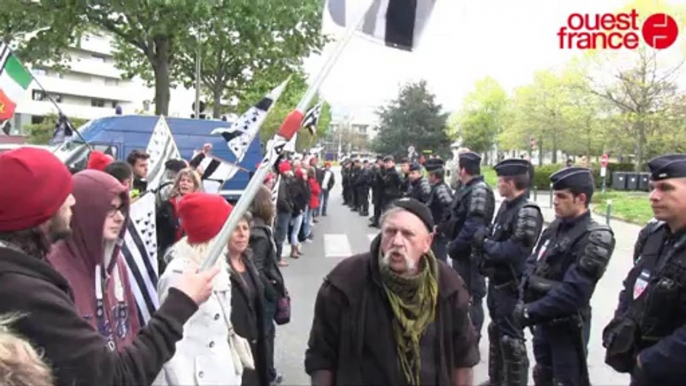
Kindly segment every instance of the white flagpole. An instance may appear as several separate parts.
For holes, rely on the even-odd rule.
[[[303,96],[296,108],[285,119],[276,135],[267,145],[267,150],[264,158],[245,190],[233,209],[229,217],[214,242],[210,247],[207,256],[200,269],[204,271],[214,266],[222,251],[227,245],[230,237],[238,223],[249,208],[257,192],[261,187],[266,176],[277,160],[284,147],[302,125],[305,110],[318,91],[322,84],[361,24],[364,20],[366,12],[363,12],[356,23],[349,26],[343,37],[338,43],[335,50],[327,60]]]

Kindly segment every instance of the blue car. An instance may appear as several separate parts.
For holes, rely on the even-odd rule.
[[[90,121],[79,129],[81,136],[95,149],[112,155],[115,159],[124,161],[130,152],[136,149],[145,151],[160,117],[143,115],[125,115],[101,118]],[[232,163],[236,163],[236,157],[228,147],[225,139],[220,135],[211,135],[212,131],[217,128],[231,126],[230,122],[215,120],[199,120],[180,118],[165,118],[182,158],[190,160],[196,151],[200,150],[205,143],[212,143],[212,153],[215,157]],[[247,153],[239,164],[241,170],[221,187],[220,194],[233,203],[237,201],[243,192],[263,155],[262,146],[258,135],[249,146]],[[90,150],[79,137],[75,136],[73,140],[62,145],[55,153],[69,166],[77,169],[85,167]]]

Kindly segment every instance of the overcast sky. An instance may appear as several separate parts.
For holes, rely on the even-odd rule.
[[[565,64],[576,52],[559,49],[557,33],[571,12],[591,13],[614,12],[628,2],[623,0],[438,0],[433,16],[416,52],[408,53],[387,48],[363,38],[357,37],[353,39],[327,79],[321,91],[324,97],[337,108],[369,110],[396,96],[399,85],[410,80],[425,79],[447,111],[458,110],[462,100],[471,90],[478,79],[488,76],[495,77],[507,91],[530,82],[535,71]],[[322,55],[309,58],[304,65],[309,74],[317,73],[323,63]],[[342,29],[336,27],[326,14],[324,25],[324,32],[341,35]],[[324,50],[324,56],[332,50],[331,44]],[[686,0],[673,0],[669,2],[686,4]],[[686,35],[685,26],[681,26],[682,38]]]

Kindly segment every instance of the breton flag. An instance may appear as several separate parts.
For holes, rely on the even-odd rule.
[[[203,173],[201,177],[203,187],[205,192],[210,193],[218,193],[225,182],[233,177],[241,168],[235,164],[229,163],[218,158],[201,153],[196,157],[202,157],[202,158],[198,165],[198,169]]]
[[[387,46],[394,48],[411,51],[415,48],[429,20],[434,7],[437,0],[372,0],[371,5],[364,14],[364,19],[359,29],[363,34],[383,43]],[[365,8],[360,8],[361,1],[357,0],[327,0],[327,6],[329,13],[336,24],[342,27],[348,27],[352,24],[357,22]]]
[[[141,326],[145,326],[150,319],[152,314],[159,308],[159,301],[157,291],[158,273],[158,267],[156,237],[156,226],[155,195],[148,191],[135,200],[130,207],[129,220],[122,250],[128,271],[133,294],[135,298]]]
[[[318,124],[319,118],[324,101],[321,101],[307,111],[304,117],[302,127],[307,129],[313,136],[316,135],[317,126]]]
[[[286,80],[261,99],[258,103],[251,107],[235,122],[229,128],[223,127],[214,129],[210,134],[215,135],[220,134],[226,141],[229,148],[233,153],[236,158],[236,164],[240,163],[245,155],[249,147],[270,110],[277,101],[285,88],[288,80]]]
[[[149,169],[147,177],[148,183],[147,190],[155,190],[163,179],[165,168],[165,163],[171,159],[180,159],[181,157],[174,139],[165,119],[161,116],[156,125],[147,147],[146,152],[150,156],[149,163]]]

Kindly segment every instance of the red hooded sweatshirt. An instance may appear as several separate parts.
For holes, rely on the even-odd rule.
[[[52,247],[48,260],[68,281],[73,291],[77,310],[86,321],[109,340],[108,345],[110,349],[120,350],[131,342],[140,329],[139,321],[134,297],[132,293],[125,261],[120,253],[128,221],[129,197],[125,187],[113,177],[103,172],[94,170],[84,170],[74,175],[73,195],[76,201],[71,222],[72,235],[65,240],[59,242]],[[103,227],[113,199],[118,194],[122,200],[122,211],[126,218],[117,242],[113,242],[107,247],[103,239]],[[107,260],[109,264],[104,268]]]

